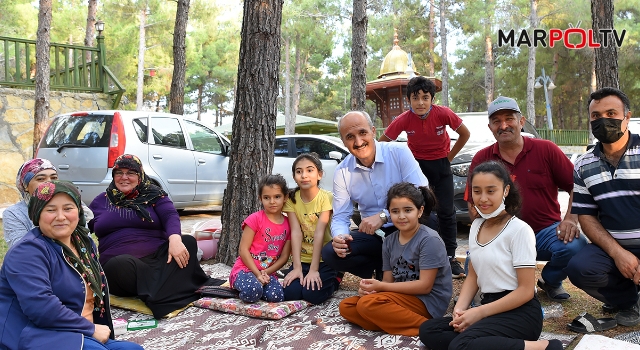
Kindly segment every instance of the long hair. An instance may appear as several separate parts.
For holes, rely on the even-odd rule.
[[[512,179],[508,171],[502,163],[491,160],[482,163],[475,167],[470,177],[469,182],[471,187],[474,176],[479,173],[492,174],[503,182],[503,191],[508,184],[510,188],[508,195],[505,198],[505,208],[506,212],[512,215],[516,215],[521,209],[521,196],[519,191]]]

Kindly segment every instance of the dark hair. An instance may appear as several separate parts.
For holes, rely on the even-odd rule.
[[[422,76],[416,76],[409,81],[407,87],[406,98],[410,99],[412,95],[416,94],[420,91],[430,94],[432,101],[435,97],[436,89],[436,85],[429,79]]]
[[[624,114],[628,113],[630,110],[630,101],[626,94],[620,90],[612,87],[604,87],[600,89],[591,93],[588,101],[588,107],[593,100],[600,100],[606,97],[611,96],[616,96],[622,101],[624,108]]]
[[[507,185],[511,186],[509,192],[505,199],[505,210],[512,215],[516,215],[521,208],[521,197],[518,189],[511,178],[511,176],[505,166],[499,162],[491,160],[492,161],[487,161],[480,164],[475,167],[469,179],[470,188],[472,185],[472,181],[475,175],[481,173],[492,174],[502,181],[504,185],[503,190]]]
[[[430,188],[425,186],[416,187],[413,183],[406,182],[402,182],[393,185],[389,190],[387,196],[386,208],[389,210],[391,200],[395,198],[408,198],[418,209],[423,206],[424,208],[423,214],[419,221],[422,224],[426,225],[430,214],[437,202],[434,194]]]
[[[280,174],[271,174],[273,175],[268,175],[261,179],[258,186],[259,192],[259,196],[261,196],[264,187],[276,185],[280,187],[283,195],[287,195],[289,191],[287,185],[285,178]]]
[[[324,174],[322,163],[319,158],[318,154],[315,152],[311,152],[305,153],[299,155],[294,161],[292,165],[292,173],[295,180],[296,167],[299,161],[303,160],[308,160],[313,163],[317,170],[319,174]],[[291,190],[289,193],[289,197],[293,203],[296,203],[295,194],[301,188],[297,185],[296,188]],[[320,180],[318,180],[318,187],[320,184]]]

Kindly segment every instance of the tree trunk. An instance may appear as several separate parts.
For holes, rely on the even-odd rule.
[[[619,88],[618,67],[618,48],[609,37],[607,48],[603,45],[599,48],[595,48],[595,57],[596,67],[595,67],[597,87],[599,89],[603,87],[610,87]],[[614,23],[613,19],[614,13],[614,9],[613,0],[591,0],[592,26],[595,38],[595,42],[603,44],[603,38],[598,34],[600,29],[614,29]]]
[[[290,111],[291,115],[289,120],[290,124],[286,127],[291,128],[286,131],[288,135],[295,134],[295,127],[297,116],[299,109],[300,97],[302,69],[301,49],[300,48],[299,35],[296,35],[295,62],[295,73],[294,77],[293,90],[291,102],[291,109]]]
[[[429,76],[434,78],[435,74],[434,54],[433,52],[434,48],[435,26],[435,0],[430,0],[429,27]]]
[[[228,170],[228,181],[224,196],[222,209],[222,233],[215,261],[233,265],[238,255],[238,249],[242,231],[241,224],[248,215],[261,209],[258,193],[258,182],[266,175],[271,173],[273,165],[279,77],[281,24],[283,0],[264,0],[260,1],[244,0],[237,84],[232,131],[233,135]]]
[[[485,98],[487,106],[493,101],[494,97],[494,74],[495,67],[493,58],[492,47],[492,41],[490,35],[486,35],[485,38]]]
[[[173,47],[173,51],[174,67],[170,92],[171,108],[170,112],[174,114],[184,115],[184,94],[186,78],[186,29],[188,21],[189,10],[190,4],[190,0],[178,0],[174,30]]]
[[[536,47],[532,45],[528,49],[528,70],[527,75],[526,98],[527,96],[526,115],[528,121],[534,125],[536,120],[535,113],[535,96],[534,87],[536,78],[535,74],[536,62]],[[529,17],[530,29],[535,29],[539,27],[540,19],[537,14],[538,0],[531,0],[530,9],[531,12]]]
[[[138,60],[137,81],[136,104],[136,110],[141,111],[143,108],[143,102],[144,80],[144,59],[146,47],[145,31],[146,29],[146,8],[141,10],[140,9],[139,20],[139,43]],[[171,104],[171,108],[173,108],[173,104]]]
[[[351,89],[351,110],[365,111],[366,93],[366,70],[367,48],[367,40],[366,35],[367,31],[368,19],[366,12],[367,0],[353,0],[352,31],[352,50],[351,54],[352,62],[352,71],[351,78],[352,82]]]
[[[203,92],[203,88],[204,84],[200,84],[198,86],[197,108],[197,120],[200,121],[201,121],[202,100]]]
[[[284,75],[285,79],[284,90],[285,101],[284,99],[285,127],[285,134],[291,135],[295,133],[295,118],[292,118],[291,107],[291,87],[290,64],[290,39],[288,36],[285,40],[285,70]]]
[[[36,43],[36,61],[35,84],[35,102],[34,121],[33,144],[33,153],[34,157],[40,140],[44,134],[46,126],[46,122],[49,112],[50,67],[50,32],[52,17],[52,0],[40,0],[39,4],[38,25]]]
[[[440,35],[441,39],[442,59],[442,100],[441,105],[445,106],[449,106],[448,93],[448,71],[447,48],[447,41],[446,34],[447,36],[446,25],[446,21],[447,7],[446,0],[440,0]]]
[[[86,29],[85,34],[84,45],[88,47],[93,47],[93,42],[95,30],[96,17],[97,11],[97,0],[88,0],[88,8]],[[90,62],[92,53],[88,51],[85,56],[86,62]]]

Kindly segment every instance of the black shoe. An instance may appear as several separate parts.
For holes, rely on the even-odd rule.
[[[450,264],[451,268],[452,278],[456,279],[466,277],[464,270],[459,261],[454,257],[453,256],[450,260]]]
[[[618,312],[619,311],[618,307],[606,303],[602,305],[602,312],[605,314],[614,314]]]
[[[633,306],[627,309],[623,309],[618,312],[615,316],[616,320],[619,325],[628,326],[635,326],[640,324],[640,298]]]
[[[553,287],[549,285],[539,278],[537,282],[538,287],[542,289],[547,295],[551,300],[558,302],[562,302],[566,301],[571,298],[570,294],[564,289],[562,285],[558,287]]]

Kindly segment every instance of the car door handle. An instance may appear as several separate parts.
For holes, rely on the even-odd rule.
[[[157,160],[161,160],[164,158],[160,155],[153,155],[153,158]]]
[[[58,169],[63,170],[67,170],[71,167],[68,165],[58,165]]]
[[[201,165],[202,165],[206,164],[206,160],[202,159],[198,159],[198,164]]]

